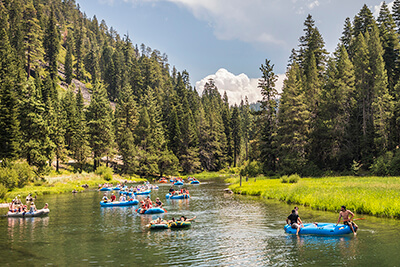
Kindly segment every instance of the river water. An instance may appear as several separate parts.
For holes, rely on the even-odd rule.
[[[293,207],[276,201],[263,201],[258,198],[224,194],[223,189],[228,186],[218,180],[198,185],[188,185],[192,197],[187,200],[166,200],[165,195],[169,189],[169,185],[160,185],[160,189],[152,192],[151,198],[160,197],[167,212],[162,216],[166,219],[176,218],[182,215],[189,217],[198,216],[189,229],[149,231],[146,226],[156,215],[138,215],[135,211],[136,207],[100,207],[99,202],[103,193],[92,190],[83,193],[43,196],[36,201],[38,208],[48,201],[51,212],[47,217],[37,218],[0,218],[0,266],[44,266],[48,265],[63,266],[250,266],[344,266],[400,266],[400,220],[378,218],[363,216],[365,220],[358,221],[360,228],[357,236],[350,235],[338,237],[304,236],[297,237],[284,233],[283,228],[285,219]],[[338,213],[316,211],[300,206],[299,214],[304,222],[337,222]],[[0,213],[4,214],[8,211],[1,208]]]

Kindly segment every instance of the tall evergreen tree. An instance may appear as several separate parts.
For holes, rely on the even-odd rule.
[[[26,56],[26,70],[28,79],[31,75],[31,70],[32,66],[37,67],[39,66],[40,62],[43,58],[43,54],[44,52],[42,42],[42,31],[39,20],[37,18],[37,13],[32,1],[29,1],[26,6],[24,12],[24,18],[23,16],[25,22],[24,27],[24,49]]]
[[[71,33],[69,33],[67,37],[66,49],[67,49],[66,55],[65,58],[65,64],[64,68],[65,72],[65,82],[69,85],[71,84],[73,77],[73,38]]]
[[[100,161],[102,157],[110,153],[114,139],[111,116],[112,111],[106,93],[104,86],[97,82],[93,91],[92,98],[87,110],[87,116],[89,138],[90,146],[92,150],[94,162],[94,170],[100,165]]]
[[[19,131],[18,108],[18,102],[16,92],[15,90],[18,85],[16,78],[18,78],[15,54],[11,46],[8,38],[7,31],[9,29],[7,19],[6,11],[3,5],[0,3],[0,159],[10,158],[13,159],[17,158],[19,150]]]
[[[393,89],[399,77],[399,65],[398,67],[400,45],[397,32],[396,31],[396,25],[393,19],[385,2],[383,2],[381,6],[380,12],[377,20],[379,27],[379,31],[382,45],[384,52],[383,57],[388,78],[388,83],[389,91],[393,95]]]
[[[261,116],[258,122],[261,124],[259,136],[259,147],[261,154],[261,161],[263,164],[263,169],[265,174],[269,171],[275,171],[276,153],[274,137],[276,129],[276,117],[277,99],[278,93],[275,87],[275,82],[277,81],[277,77],[273,70],[274,65],[271,65],[270,60],[265,59],[265,65],[261,64],[260,70],[262,75],[258,82],[258,88],[261,90],[262,100],[260,101],[261,105]]]
[[[240,154],[241,150],[241,146],[242,132],[240,120],[241,122],[238,105],[237,107],[236,103],[233,109],[230,124],[232,131],[232,136],[233,156],[233,163],[235,168],[237,165],[238,158]]]
[[[295,62],[288,70],[286,74],[286,80],[284,81],[283,92],[280,101],[278,119],[278,132],[277,136],[279,147],[278,163],[281,169],[287,173],[302,173],[303,169],[307,162],[307,150],[308,142],[307,137],[309,134],[310,114],[306,105],[306,95],[304,90],[302,90],[302,83],[301,72],[298,65]]]
[[[57,26],[57,23],[53,9],[51,9],[49,18],[45,32],[44,42],[43,44],[45,51],[45,59],[47,62],[50,75],[53,80],[57,77],[58,67],[58,62],[57,60],[60,49],[60,35],[59,30]]]

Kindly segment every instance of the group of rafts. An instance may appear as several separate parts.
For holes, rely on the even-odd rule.
[[[119,192],[120,195],[117,201],[114,192],[109,199],[105,193],[102,200],[99,204],[103,207],[124,206],[132,206],[140,204],[136,212],[140,214],[159,214],[167,211],[162,207],[163,203],[157,198],[155,202],[151,201],[149,194],[150,194],[152,189],[158,189],[158,186],[154,186],[147,182],[144,184],[129,188],[123,185],[118,185],[114,188],[111,184],[99,185],[99,191],[109,191],[114,190]],[[151,221],[148,227],[152,229],[183,228],[191,226],[191,221],[195,219],[195,218],[188,219],[182,215],[179,220],[172,219],[168,221],[160,218],[160,217],[156,220]],[[171,187],[170,191],[166,195],[166,199],[186,199],[190,198],[189,191],[185,188],[176,191]],[[147,195],[144,200],[140,201],[134,197],[138,195]],[[189,183],[196,182],[191,184],[199,184],[198,180],[194,178],[189,178]],[[184,182],[182,178],[181,180],[173,180],[173,185],[177,182]],[[111,187],[111,190],[107,189]]]
[[[149,195],[153,189],[158,189],[158,186],[151,185],[151,184],[147,182],[142,185],[139,185],[135,187],[128,188],[127,186],[119,185],[115,187],[109,186],[101,186],[99,190],[102,191],[111,191],[104,188],[113,190],[118,191],[120,195],[119,199],[117,200],[113,192],[112,195],[109,199],[105,193],[102,200],[99,204],[104,207],[121,206],[131,206],[140,204],[138,199],[134,196],[141,195],[147,196],[144,201],[141,202],[139,207],[136,211],[141,214],[151,214],[164,213],[165,211],[159,203],[159,198],[157,202],[156,200],[154,207]],[[190,198],[189,191],[185,189],[182,189],[178,191],[173,190],[166,194],[166,199],[186,199]]]

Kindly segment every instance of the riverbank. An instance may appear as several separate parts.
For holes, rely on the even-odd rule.
[[[228,172],[221,170],[223,171],[215,172],[209,172],[205,171],[200,173],[183,176],[180,176],[185,179],[186,179],[189,177],[193,177],[201,181],[212,180],[216,179],[220,179],[224,180],[230,178],[237,177],[237,173],[236,175],[232,169],[232,172]]]
[[[9,202],[17,196],[19,196],[24,200],[27,195],[30,194],[34,197],[49,194],[57,194],[71,192],[75,189],[78,193],[86,189],[81,186],[83,185],[87,185],[90,187],[97,187],[99,184],[108,183],[116,184],[123,181],[134,182],[143,182],[148,180],[141,178],[132,178],[122,177],[118,175],[114,175],[112,181],[107,181],[100,176],[93,173],[85,173],[81,174],[70,174],[66,175],[54,176],[45,177],[45,181],[26,186],[22,188],[16,188],[11,191],[7,193],[5,199],[0,199],[0,202]]]
[[[349,209],[359,214],[367,214],[384,217],[400,218],[400,177],[338,177],[316,178],[302,178],[296,183],[282,183],[280,179],[270,179],[258,177],[255,183],[253,177],[247,182],[243,179],[241,187],[238,178],[231,179],[227,179],[227,182],[232,183],[229,188],[235,193],[245,195],[261,196],[267,199],[275,199],[289,203],[308,206],[313,209],[331,211],[338,211],[341,205],[345,205]]]

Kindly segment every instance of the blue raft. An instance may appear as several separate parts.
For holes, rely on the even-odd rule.
[[[110,187],[104,187],[99,190],[100,191],[112,191],[112,188]]]
[[[147,191],[143,191],[135,192],[134,195],[147,195],[151,193],[151,190],[145,190]]]
[[[199,184],[201,183],[197,180],[194,180],[189,183],[191,184]]]
[[[184,183],[180,181],[176,181],[178,182],[174,182],[173,185],[184,185]]]
[[[344,235],[348,234],[352,232],[350,227],[346,225],[340,224],[337,225],[333,223],[307,223],[309,224],[304,224],[304,227],[300,228],[299,234],[308,235]],[[285,225],[284,229],[286,233],[292,234],[296,234],[296,229],[293,228],[289,225]]]
[[[100,204],[103,207],[121,206],[130,206],[139,204],[139,201],[136,199],[135,199],[131,201],[118,202],[120,201],[109,202],[105,202],[101,201]]]
[[[166,211],[163,208],[155,207],[148,209],[143,213],[141,213],[141,210],[143,209],[139,208],[136,211],[140,214],[152,214],[163,213]]]
[[[187,199],[191,197],[187,194],[184,194],[172,195],[169,193],[167,194],[166,195],[166,199]]]

